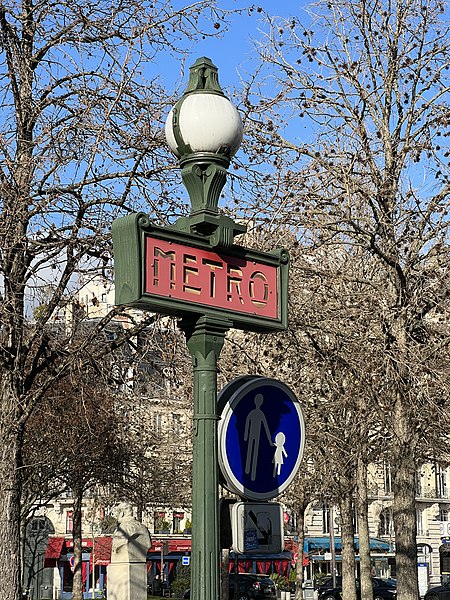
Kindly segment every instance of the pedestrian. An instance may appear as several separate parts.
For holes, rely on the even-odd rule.
[[[156,575],[153,581],[153,595],[157,596],[161,595],[162,589],[160,577],[159,575]]]

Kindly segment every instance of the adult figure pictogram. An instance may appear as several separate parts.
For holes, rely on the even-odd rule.
[[[261,430],[263,427],[270,445],[273,445],[270,432],[265,415],[261,407],[264,399],[262,394],[257,394],[254,399],[255,407],[248,415],[246,420],[244,436],[244,441],[248,442],[246,461],[245,473],[250,475],[252,481],[254,481],[256,477]]]

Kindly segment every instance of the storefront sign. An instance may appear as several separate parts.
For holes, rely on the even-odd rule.
[[[92,547],[92,538],[91,540],[87,540],[83,539],[81,543],[82,547]],[[65,542],[67,547],[73,547],[74,545],[73,539],[66,539]]]

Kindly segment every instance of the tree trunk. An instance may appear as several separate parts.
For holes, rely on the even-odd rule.
[[[72,600],[83,600],[82,561],[82,509],[83,492],[81,487],[73,491],[74,500],[73,509],[73,533],[74,555],[74,570],[72,596]]]
[[[341,497],[339,505],[340,509],[342,544],[342,597],[346,600],[356,600],[355,558],[354,541],[353,510],[352,498],[350,493],[346,493]]]
[[[417,533],[416,520],[415,485],[415,463],[412,448],[408,449],[405,445],[398,449],[393,480],[393,517],[395,534],[397,581],[397,600],[415,600],[419,597],[418,586],[417,561],[417,550],[416,537]]]
[[[365,600],[373,600],[372,571],[370,555],[370,544],[368,518],[368,501],[367,478],[367,468],[361,455],[358,456],[356,495],[359,541],[360,573],[361,597]]]
[[[2,483],[0,490],[0,599],[5,600],[19,600],[21,594],[20,575],[21,569],[20,560],[20,497],[21,493],[20,468],[20,445],[21,441],[20,434],[17,430],[15,415],[18,402],[9,385],[6,378],[3,374],[0,390],[0,434],[2,455],[0,462],[0,479]]]
[[[410,413],[411,391],[413,387],[409,370],[403,365],[408,365],[408,356],[407,349],[408,345],[407,324],[403,317],[393,324],[393,331],[398,344],[397,361],[393,366],[393,371],[396,378],[397,388],[392,414],[392,426],[395,440],[393,450],[393,517],[395,537],[396,553],[397,587],[397,600],[415,600],[419,597],[418,584],[417,557],[417,541],[416,492],[416,467],[415,456],[417,436],[414,419]]]
[[[222,576],[221,585],[221,596],[222,600],[228,600],[229,596],[229,549],[222,549],[222,561],[221,578]]]
[[[298,544],[298,558],[296,568],[296,587],[295,600],[301,600],[304,598],[303,579],[303,559],[304,539],[305,535],[304,530],[305,513],[306,507],[303,503],[298,505],[297,518]]]

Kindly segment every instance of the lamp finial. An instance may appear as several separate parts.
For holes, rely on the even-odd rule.
[[[216,94],[224,95],[223,91],[219,83],[218,74],[218,69],[208,57],[201,57],[196,60],[194,64],[190,68],[190,76],[184,95],[185,95],[195,92],[210,92]]]

